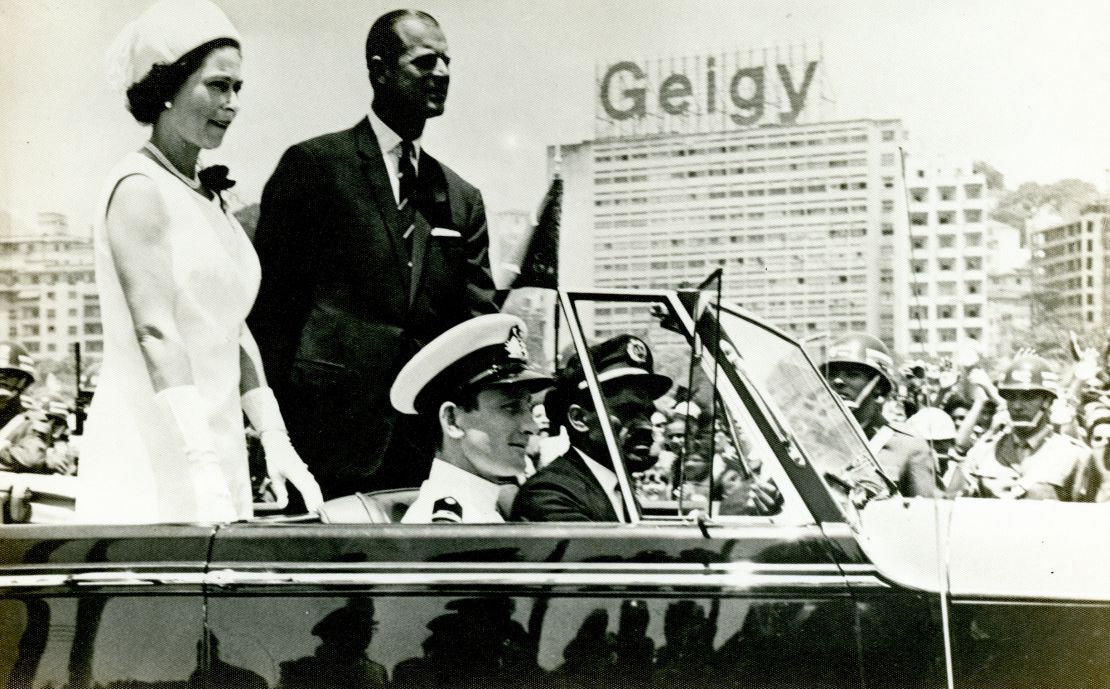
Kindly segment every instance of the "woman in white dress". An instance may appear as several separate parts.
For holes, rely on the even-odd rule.
[[[208,0],[160,0],[124,30],[109,54],[110,73],[127,94],[129,109],[139,122],[152,125],[150,141],[116,165],[103,192],[94,237],[96,268],[105,343],[100,383],[91,405],[80,457],[77,517],[88,523],[129,523],[231,521],[253,516],[243,414],[260,435],[270,478],[279,501],[285,500],[287,480],[297,488],[310,511],[321,503],[319,487],[290,444],[278,406],[265,382],[257,349],[245,323],[260,282],[258,257],[238,222],[227,210],[219,193],[227,184],[202,184],[198,169],[198,151],[217,147],[237,113],[241,58],[238,33],[224,14]]]

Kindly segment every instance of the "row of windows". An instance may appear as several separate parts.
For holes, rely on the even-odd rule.
[[[935,283],[937,296],[957,296],[957,283],[954,281],[940,281]],[[982,291],[982,281],[978,280],[970,280],[964,282],[964,294],[969,295],[979,295]],[[930,283],[913,283],[911,286],[911,291],[914,296],[930,296]]]
[[[942,304],[935,307],[936,318],[940,320],[946,320],[956,318],[961,311],[964,318],[979,318],[982,314],[982,304],[965,304],[958,306],[954,304]],[[915,320],[929,318],[930,309],[929,305],[909,306],[909,318]]]
[[[957,200],[957,186],[947,185],[945,186],[940,186],[936,188],[937,198],[941,201],[953,201]],[[964,192],[964,198],[970,200],[977,200],[982,198],[983,188],[983,184],[967,184],[963,186]],[[915,202],[924,202],[929,200],[930,194],[929,188],[925,187],[914,187],[909,189],[910,198]]]
[[[70,252],[83,251],[91,256],[93,246],[88,242],[71,241],[63,242],[52,242],[33,241],[29,242],[6,242],[0,243],[0,255],[31,254],[38,252]]]
[[[39,274],[35,273],[11,273],[6,276],[6,281],[9,286],[20,285],[51,285],[65,283],[72,285],[80,283],[94,283],[94,271],[67,272],[64,277],[56,273]]]
[[[938,328],[936,331],[937,339],[941,342],[949,343],[957,341],[958,330],[955,328]],[[911,332],[911,339],[914,344],[926,344],[929,342],[928,331],[920,329],[913,329]],[[963,328],[965,338],[977,341],[981,339],[983,333],[982,328],[975,327]]]
[[[1077,258],[1065,261],[1047,264],[1043,266],[1043,274],[1048,277],[1070,273],[1082,270],[1084,265],[1087,270],[1093,270],[1093,259],[1088,256],[1085,260]]]
[[[53,353],[59,351],[56,343],[52,342],[47,342],[44,348],[40,342],[36,340],[24,340],[22,344],[28,353],[35,354],[40,353],[44,350],[49,353]],[[100,340],[90,340],[83,343],[84,351],[90,353],[101,353],[103,350],[103,342]],[[11,332],[10,337],[17,337],[15,332]]]
[[[668,158],[680,158],[701,155],[723,154],[749,151],[770,150],[828,145],[840,145],[850,143],[867,143],[869,137],[865,134],[842,135],[825,138],[819,138],[761,141],[697,147],[673,148],[651,151],[636,151],[628,153],[611,153],[607,151],[599,151],[594,160],[598,163],[620,161]],[[883,141],[891,141],[895,138],[893,131],[883,131]]]
[[[936,223],[941,225],[952,224],[956,223],[960,216],[959,212],[952,210],[936,211]],[[931,212],[915,211],[910,214],[910,223],[914,226],[926,226],[930,224]],[[980,209],[963,209],[962,214],[963,222],[968,223],[978,223],[983,221],[983,211]]]
[[[947,257],[943,257],[935,259],[935,265],[937,270],[947,272],[955,270],[957,262],[957,258]],[[963,258],[963,269],[970,271],[983,269],[983,261],[982,257],[976,256],[968,256]],[[929,268],[929,259],[914,259],[911,263],[912,272],[917,273],[926,272]]]
[[[953,234],[941,234],[935,235],[937,247],[941,249],[955,248],[957,235]],[[963,243],[965,247],[979,247],[982,243],[982,234],[978,232],[967,232],[962,235],[964,240]],[[928,249],[930,236],[928,235],[916,235],[911,238],[911,242],[913,249],[918,250]]]

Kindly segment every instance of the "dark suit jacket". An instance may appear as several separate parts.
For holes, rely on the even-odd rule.
[[[480,192],[425,152],[421,152],[412,257],[408,255],[402,223],[379,145],[366,118],[351,129],[318,137],[288,148],[264,189],[255,241],[262,268],[261,288],[248,322],[261,350],[266,373],[280,404],[294,444],[320,482],[326,497],[408,483],[418,486],[430,466],[435,434],[418,427],[411,417],[400,419],[390,405],[388,393],[398,371],[419,348],[450,327],[476,314],[495,311],[489,263],[486,217]],[[401,472],[382,484],[383,471],[374,477],[386,454],[404,456],[384,467]],[[443,233],[432,236],[432,227],[456,230],[458,237]]]
[[[558,522],[592,521],[607,522],[620,522],[608,496],[578,452],[572,448],[528,479],[517,494],[510,515],[511,521]]]

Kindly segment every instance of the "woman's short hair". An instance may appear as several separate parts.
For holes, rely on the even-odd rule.
[[[191,75],[201,67],[209,54],[218,49],[227,47],[240,48],[239,42],[231,38],[220,38],[200,45],[182,56],[172,64],[155,64],[147,75],[127,89],[127,98],[130,111],[137,121],[143,124],[153,124],[165,107],[165,103],[173,99]]]

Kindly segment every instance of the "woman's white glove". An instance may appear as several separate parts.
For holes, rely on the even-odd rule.
[[[203,411],[204,407],[197,388],[192,385],[169,387],[155,394],[155,398],[179,432],[201,521],[224,522],[236,521],[237,516],[229,485],[214,448],[214,440]]]
[[[316,511],[323,503],[321,491],[318,484],[290,442],[278,405],[271,388],[263,386],[248,391],[242,395],[242,409],[259,435],[271,484],[279,506],[284,507],[288,502],[287,482],[291,483],[301,495],[306,508],[310,512]]]

